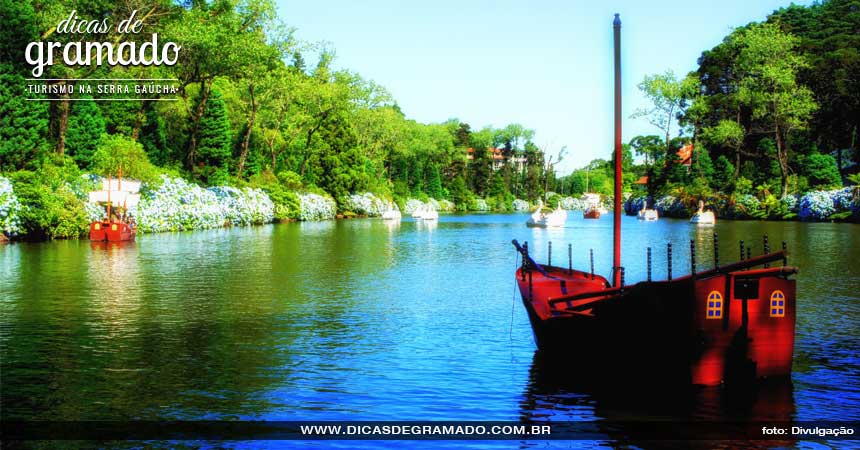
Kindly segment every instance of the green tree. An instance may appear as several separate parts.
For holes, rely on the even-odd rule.
[[[428,169],[426,193],[432,198],[441,199],[443,196],[441,178],[438,166],[435,164],[430,164]]]
[[[811,187],[816,188],[829,188],[841,186],[841,179],[835,159],[831,156],[818,153],[813,153],[802,159],[801,175],[806,176]]]
[[[80,167],[85,168],[90,166],[93,154],[99,142],[100,137],[105,131],[105,121],[98,106],[95,101],[78,101],[73,105],[68,121],[68,127],[66,133],[66,151],[77,163]]]
[[[222,97],[219,91],[213,90],[208,100],[200,121],[198,153],[201,166],[195,167],[195,171],[202,180],[210,184],[226,183],[229,159],[231,155],[231,135],[230,124]]]
[[[0,65],[0,170],[13,170],[25,168],[33,168],[48,150],[49,146],[47,139],[48,131],[48,102],[27,101],[27,97],[21,94],[21,88],[26,82],[24,77],[9,72],[12,68]]]
[[[91,168],[94,173],[104,176],[118,176],[121,169],[123,177],[147,181],[154,181],[158,171],[149,161],[145,151],[140,143],[123,135],[115,135],[103,134],[97,142],[97,147],[92,156]]]
[[[788,138],[793,131],[805,129],[812,114],[817,108],[811,91],[797,82],[797,71],[809,66],[805,58],[796,52],[797,38],[782,32],[777,26],[770,24],[760,24],[738,32],[735,37],[741,49],[738,56],[738,65],[746,75],[741,81],[738,98],[752,110],[752,119],[759,123],[757,129],[769,133],[774,137],[777,153],[777,160],[781,174],[782,196],[788,195],[788,177],[790,172]]]
[[[714,163],[714,174],[711,180],[711,187],[716,190],[726,193],[730,193],[734,184],[736,171],[734,166],[725,155],[720,155]]]
[[[682,115],[687,105],[687,100],[696,87],[694,80],[686,79],[677,79],[673,72],[669,70],[662,74],[647,75],[638,86],[639,90],[651,101],[652,105],[651,109],[638,109],[630,118],[637,118],[644,117],[653,125],[664,132],[666,149],[669,147],[672,126],[678,116]]]

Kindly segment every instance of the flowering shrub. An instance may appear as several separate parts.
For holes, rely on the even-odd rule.
[[[334,218],[336,211],[336,204],[332,198],[312,193],[298,194],[301,207],[300,220],[309,221],[325,220]]]
[[[485,199],[477,198],[479,199],[475,199],[473,206],[475,211],[489,211],[490,209]]]
[[[518,212],[523,211],[527,211],[531,208],[528,202],[524,200],[519,199],[515,199],[512,203],[512,208],[513,210]]]
[[[363,194],[352,194],[342,199],[341,203],[344,210],[351,211],[355,213],[370,216],[381,216],[384,211],[391,209],[397,209],[393,202],[381,199],[371,193],[368,192]]]
[[[853,198],[853,188],[847,187],[839,190],[827,191],[833,201],[837,212],[843,212],[851,210],[851,205]]]
[[[274,218],[274,204],[265,192],[259,189],[246,188],[242,190],[232,187],[226,186],[208,187],[209,192],[213,192],[224,209],[225,219],[234,225],[244,225],[270,223]]]
[[[436,209],[439,211],[448,212],[452,212],[456,210],[456,205],[452,202],[448,200],[439,200],[438,203],[439,207]]]
[[[12,185],[9,179],[0,176],[0,232],[8,236],[14,236],[18,234],[22,231],[20,221],[18,216],[18,212],[22,207],[14,193]]]
[[[780,203],[783,208],[790,213],[798,213],[799,200],[796,195],[788,195],[781,198]]]
[[[851,204],[851,209],[853,217],[857,220],[860,220],[860,193],[856,193],[854,199]],[[860,188],[856,188],[854,189],[860,190]]]
[[[624,203],[624,210],[627,215],[637,215],[640,210],[646,205],[646,200],[647,200],[645,196],[635,196],[631,195]]]
[[[162,183],[157,187],[143,185],[140,205],[129,210],[136,219],[140,230],[147,232],[176,231],[219,227],[227,224],[240,225],[258,224],[270,222],[274,219],[274,204],[262,190],[247,188],[243,190],[226,186],[213,187],[205,189],[195,184],[191,184],[180,178],[171,178],[162,174]]]
[[[194,184],[190,184],[180,178],[171,178],[162,174],[162,184],[154,189],[142,189],[141,201],[137,207],[130,208],[130,212],[136,219],[140,230],[146,232],[174,231],[211,228],[223,226],[226,220],[224,212],[215,193]]]
[[[814,191],[808,193],[801,198],[799,206],[799,214],[800,219],[805,221],[818,220],[822,220],[828,217],[837,211],[832,197],[828,191]]]
[[[560,201],[561,207],[566,210],[585,210],[587,207],[586,201],[582,199],[574,198],[569,196],[564,198]]]
[[[739,194],[735,197],[735,201],[733,211],[733,216],[737,218],[752,218],[757,217],[758,212],[761,208],[761,202],[754,196],[750,194]]]

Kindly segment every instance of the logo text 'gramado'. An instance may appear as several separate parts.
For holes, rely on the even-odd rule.
[[[54,51],[61,48],[63,63],[69,66],[89,66],[93,63],[99,67],[105,60],[110,66],[120,65],[124,66],[137,65],[166,65],[171,66],[176,64],[181,46],[169,41],[159,50],[157,33],[152,33],[152,40],[139,46],[134,42],[122,42],[117,45],[109,42],[70,42],[64,45],[59,42],[30,42],[25,51],[25,57],[28,64],[37,66],[32,71],[34,77],[41,77],[45,66],[54,65]],[[61,21],[56,28],[56,32],[61,34],[90,33],[106,34],[110,28],[106,18],[101,21],[94,20],[90,21],[81,20],[74,9],[69,17]],[[138,11],[134,10],[128,18],[119,22],[116,28],[118,34],[139,33],[143,24],[142,20],[134,20]]]

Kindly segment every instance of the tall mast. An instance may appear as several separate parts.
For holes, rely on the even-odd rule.
[[[620,39],[621,23],[619,14],[616,14],[613,22],[614,34],[614,109],[614,139],[615,169],[613,231],[614,256],[613,261],[613,286],[618,287],[621,282],[621,212],[622,182],[622,149],[621,110],[621,73],[620,50]]]

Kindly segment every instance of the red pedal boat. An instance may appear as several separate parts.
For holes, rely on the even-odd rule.
[[[648,248],[648,280],[625,285],[620,249],[621,213],[614,215],[614,256],[611,280],[594,274],[593,263],[589,272],[535,263],[526,244],[513,243],[522,256],[522,265],[516,272],[516,279],[538,348],[553,360],[586,371],[629,379],[673,381],[705,385],[751,381],[760,378],[789,376],[791,372],[796,314],[796,283],[791,277],[798,269],[786,265],[787,249],[769,253],[766,235],[764,241],[765,254],[752,258],[741,242],[740,261],[725,265],[719,265],[718,240],[714,232],[714,268],[696,272],[695,242],[691,241],[691,274],[672,279],[671,244],[668,245],[668,279],[660,281],[651,281],[651,252]],[[620,21],[617,14],[614,21],[615,55],[615,174],[614,209],[621,212],[621,160]],[[768,266],[780,260],[780,266]]]

